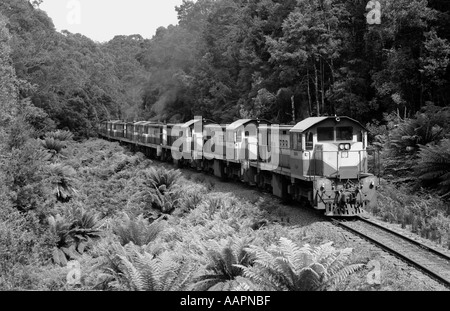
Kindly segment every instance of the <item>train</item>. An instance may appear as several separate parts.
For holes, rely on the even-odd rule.
[[[372,207],[376,205],[379,178],[368,171],[369,154],[368,139],[368,130],[359,122],[347,116],[324,116],[320,117],[309,117],[293,125],[279,125],[260,119],[239,119],[230,124],[217,124],[210,120],[198,117],[182,124],[170,124],[150,121],[128,122],[120,120],[103,121],[100,126],[99,135],[103,138],[129,145],[135,150],[163,161],[172,161],[181,167],[186,166],[211,173],[220,178],[238,180],[268,191],[278,197],[308,205],[330,217],[353,217],[362,214],[368,206]]]

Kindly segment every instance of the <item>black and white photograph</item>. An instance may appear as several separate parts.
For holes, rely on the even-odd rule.
[[[279,292],[308,292],[317,303],[328,298],[310,292],[345,293],[352,292],[446,292],[450,287],[450,0],[22,0],[0,0],[0,292],[151,292],[167,302],[166,309],[260,310],[291,309],[308,296],[288,295]],[[350,303],[347,296],[341,296],[340,303]]]

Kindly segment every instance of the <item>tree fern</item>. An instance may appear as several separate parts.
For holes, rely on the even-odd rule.
[[[49,151],[53,154],[58,154],[66,147],[65,143],[53,138],[46,138],[43,140],[41,140],[41,146],[45,149]]]
[[[255,256],[254,265],[247,267],[238,265],[243,271],[243,275],[258,285],[264,290],[291,290],[289,291],[317,290],[326,288],[332,282],[339,282],[350,274],[365,266],[361,264],[346,266],[345,262],[351,253],[352,249],[336,250],[330,242],[317,247],[313,247],[307,244],[300,248],[296,244],[289,240],[284,238],[280,238],[279,244],[270,246],[266,252],[262,247],[251,245],[248,250]]]
[[[163,194],[165,190],[169,190],[173,185],[177,183],[182,173],[178,170],[168,170],[162,167],[156,168],[152,167],[144,172],[144,184],[152,188],[159,189]]]
[[[55,216],[49,216],[47,220],[51,231],[57,238],[56,247],[54,250],[53,255],[55,263],[65,265],[68,258],[69,259],[75,259],[84,252],[86,246],[89,241],[100,238],[101,229],[100,228],[101,223],[94,212],[86,211],[80,209],[75,212],[69,210],[69,216],[61,216],[59,213]]]
[[[173,259],[168,253],[164,253],[156,257],[146,252],[140,253],[134,250],[125,256],[119,256],[122,267],[122,272],[118,281],[129,290],[150,291],[175,291],[184,290],[189,282],[192,274],[196,267]]]
[[[389,134],[391,143],[393,148],[397,154],[403,154],[407,153],[407,147],[411,147],[415,152],[419,151],[419,144],[425,145],[429,143],[440,141],[449,128],[448,121],[450,117],[450,109],[438,107],[430,104],[423,108],[423,111],[416,113],[415,118],[402,120]]]
[[[160,232],[164,230],[164,223],[160,221],[156,221],[151,223],[141,215],[137,217],[131,217],[126,213],[124,217],[121,221],[115,221],[113,228],[113,232],[119,237],[121,245],[125,245],[131,242],[138,246],[146,245],[152,241],[157,237]]]
[[[48,177],[48,181],[52,184],[53,188],[53,192],[58,200],[64,202],[68,201],[71,198],[77,193],[76,186],[77,180],[76,175],[76,171],[70,166],[61,164],[49,164],[45,169],[45,173]]]
[[[62,130],[57,130],[55,131],[46,133],[45,135],[45,139],[46,138],[57,140],[62,142],[63,141],[69,141],[73,140],[73,136],[74,136],[70,131]]]
[[[443,139],[438,145],[432,144],[426,146],[420,145],[421,149],[419,154],[420,158],[416,171],[420,179],[429,185],[438,187],[442,195],[446,196],[450,196],[450,139]]]
[[[402,120],[398,121],[389,133],[389,138],[386,144],[388,151],[383,160],[383,165],[388,172],[392,172],[395,175],[407,175],[412,171],[416,165],[421,145],[426,145],[430,143],[437,143],[444,138],[450,129],[448,121],[450,117],[450,109],[446,108],[437,107],[429,103],[422,111],[417,113],[414,118]]]
[[[164,185],[159,188],[148,191],[144,196],[147,201],[149,202],[152,209],[164,214],[170,214],[176,209],[181,206],[181,192],[177,189],[172,189],[168,191],[166,190]]]
[[[195,290],[223,290],[236,286],[235,280],[237,277],[242,275],[242,270],[236,265],[246,266],[250,265],[252,261],[252,256],[246,251],[249,241],[248,239],[243,239],[232,242],[223,240],[221,242],[211,241],[205,244],[203,249],[207,249],[207,255],[210,263],[206,266],[206,273],[196,278],[191,288]]]

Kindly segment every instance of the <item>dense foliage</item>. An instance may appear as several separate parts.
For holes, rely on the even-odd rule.
[[[41,1],[1,0],[0,12],[0,289],[71,289],[66,280],[68,261],[77,260],[83,271],[80,287],[87,289],[175,290],[186,289],[277,289],[282,290],[325,289],[362,267],[361,263],[349,264],[350,249],[334,249],[330,243],[310,246],[300,233],[275,224],[260,230],[260,223],[268,224],[267,213],[254,202],[241,202],[233,196],[208,193],[215,185],[187,181],[176,171],[157,167],[141,154],[128,154],[119,145],[97,140],[78,141],[95,135],[99,121],[114,119],[182,122],[199,115],[220,122],[229,122],[238,118],[265,118],[278,123],[297,122],[308,116],[340,114],[353,117],[366,124],[371,131],[370,141],[380,154],[380,170],[385,178],[380,189],[380,203],[373,213],[450,247],[449,209],[445,202],[450,198],[449,136],[450,60],[450,3],[442,0],[381,0],[382,20],[381,25],[367,25],[365,15],[367,1],[321,0],[185,0],[177,9],[179,25],[159,28],[153,38],[145,39],[139,35],[117,36],[108,42],[101,43],[67,31],[57,32],[50,18],[38,7]]]
[[[364,122],[382,118],[383,114],[398,111],[410,118],[430,101],[440,108],[448,105],[450,79],[448,65],[450,60],[449,3],[437,0],[381,0],[382,20],[381,25],[368,25],[365,18],[367,1],[313,0],[249,0],[185,0],[177,9],[179,25],[159,28],[153,38],[145,39],[139,35],[117,36],[108,42],[99,43],[81,35],[55,31],[52,21],[39,7],[39,2],[32,4],[25,0],[4,0],[0,5],[0,11],[6,18],[3,23],[13,38],[10,45],[12,63],[18,77],[23,80],[18,93],[21,98],[30,98],[33,105],[43,109],[59,127],[69,129],[78,136],[91,134],[100,120],[116,118],[131,120],[150,119],[165,121],[185,121],[198,114],[222,123],[242,116],[266,118],[283,123],[300,120],[307,116],[330,114],[348,115]]]
[[[270,220],[272,216],[258,207],[260,202],[241,201],[229,193],[210,192],[214,185],[202,182],[201,178],[183,177],[179,171],[156,166],[140,154],[132,155],[117,144],[97,140],[75,143],[66,132],[50,132],[45,137],[65,138],[64,157],[52,157],[54,150],[30,138],[39,154],[49,154],[47,158],[40,158],[39,169],[58,172],[40,176],[36,184],[27,185],[38,177],[27,171],[21,174],[27,183],[16,185],[18,191],[26,191],[21,197],[28,198],[32,205],[16,200],[14,193],[3,186],[0,190],[0,198],[4,203],[0,208],[0,289],[28,289],[61,290],[81,289],[124,290],[203,290],[264,289],[263,285],[245,275],[244,267],[252,268],[253,272],[261,269],[262,276],[267,272],[255,264],[260,264],[266,259],[250,254],[253,248],[267,246],[285,236],[300,243],[298,247],[290,241],[294,251],[308,241],[299,229],[285,229]],[[345,257],[336,259],[346,274],[357,271],[348,261],[351,249],[344,249]],[[81,277],[78,284],[69,284],[66,280],[74,263],[80,267]],[[305,283],[306,289],[320,289],[314,285],[316,281],[298,275],[297,279]],[[316,272],[318,279],[326,281],[334,272],[328,269]],[[322,265],[320,258],[311,257],[306,264]],[[161,197],[176,195],[176,200],[167,199],[162,205]],[[264,220],[266,227],[254,227]],[[272,289],[284,290],[288,289],[281,285]],[[365,268],[365,261],[354,267]],[[321,290],[331,285],[323,282]],[[330,255],[340,251],[332,248]],[[20,158],[15,161],[26,161]]]

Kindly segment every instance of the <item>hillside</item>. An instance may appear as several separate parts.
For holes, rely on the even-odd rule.
[[[106,120],[185,122],[199,115],[220,124],[245,118],[258,118],[281,124],[293,124],[311,116],[340,115],[355,118],[369,130],[369,144],[379,157],[379,165],[370,167],[382,180],[377,208],[367,212],[400,230],[408,231],[444,249],[450,249],[450,2],[442,0],[380,0],[383,14],[381,25],[368,25],[365,17],[367,1],[316,0],[186,0],[177,9],[179,25],[159,28],[151,39],[140,35],[118,36],[105,43],[97,43],[83,35],[56,31],[52,21],[39,7],[39,1],[1,0],[0,12],[0,290],[18,289],[35,290],[136,290],[227,289],[288,290],[442,290],[442,286],[365,243],[350,239],[313,213],[282,204],[272,197],[234,184],[224,184],[208,176],[174,169],[146,158],[141,154],[132,154],[119,145],[98,139],[99,124]],[[370,287],[365,281],[368,261],[378,259],[387,275],[380,287]],[[67,284],[67,262],[76,258],[81,266],[80,285]],[[298,259],[306,254],[312,258],[307,264]]]

